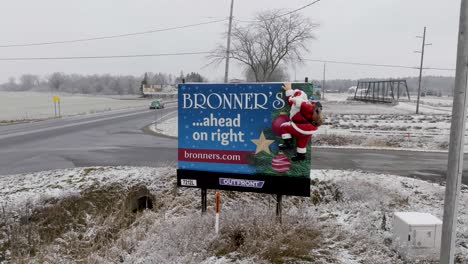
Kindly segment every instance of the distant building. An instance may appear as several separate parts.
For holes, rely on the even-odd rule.
[[[159,84],[152,84],[150,85],[143,85],[143,94],[150,94],[158,92],[161,92],[163,90],[163,86]]]
[[[354,94],[356,92],[357,86],[352,86],[348,88],[348,93],[350,94]]]
[[[160,98],[171,98],[176,96],[177,94],[177,90],[176,86],[172,85],[171,85],[151,84],[153,85],[143,85],[143,96],[145,97]]]
[[[228,83],[241,83],[245,82],[245,80],[239,79],[232,79],[228,81],[230,82]]]

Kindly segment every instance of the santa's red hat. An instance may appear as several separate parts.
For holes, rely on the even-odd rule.
[[[299,97],[304,100],[307,101],[308,98],[306,93],[304,91],[300,90],[295,90],[292,96],[291,96],[292,98]]]

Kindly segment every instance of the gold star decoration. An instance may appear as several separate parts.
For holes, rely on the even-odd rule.
[[[264,151],[268,154],[270,154],[269,146],[275,141],[273,140],[269,140],[265,138],[263,131],[262,131],[259,139],[255,139],[251,140],[257,146],[255,154],[257,154],[262,151]]]

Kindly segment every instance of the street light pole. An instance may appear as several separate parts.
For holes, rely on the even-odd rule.
[[[468,38],[466,35],[468,28],[468,5],[467,0],[461,0],[461,4],[458,43],[455,83],[451,124],[449,152],[447,171],[442,232],[440,260],[440,264],[454,264],[455,240],[456,236],[457,218],[461,182],[463,169],[464,148],[465,121],[467,113],[466,105],[467,97],[468,55]]]
[[[231,0],[230,12],[229,23],[228,33],[227,40],[226,59],[225,71],[224,82],[226,83],[228,82],[229,66],[230,50],[231,34],[232,22],[233,14],[233,10],[234,0]]]

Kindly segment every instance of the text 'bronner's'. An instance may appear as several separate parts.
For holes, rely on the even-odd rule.
[[[182,107],[186,109],[190,108],[195,109],[240,109],[249,110],[268,109],[269,102],[272,101],[273,108],[278,109],[285,107],[285,102],[282,96],[283,96],[281,92],[274,94],[270,92],[269,94],[261,93],[212,93],[208,95],[200,93],[188,94],[183,94],[183,103]]]

